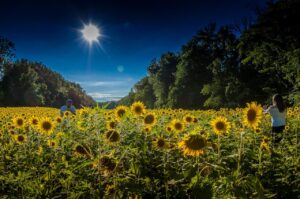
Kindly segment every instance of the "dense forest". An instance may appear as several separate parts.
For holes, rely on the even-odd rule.
[[[76,107],[85,106],[92,106],[97,103],[89,96],[85,92],[78,84],[67,81],[59,74],[51,70],[42,64],[23,59],[15,61],[13,59],[15,56],[14,43],[4,37],[0,37],[0,106],[44,106],[59,107],[65,103],[66,99],[71,98],[73,101]]]
[[[120,100],[119,104],[129,105],[134,101],[138,100],[143,101],[148,108],[160,108],[164,107],[193,109],[200,108],[211,108],[243,106],[247,102],[254,100],[263,103],[270,103],[271,96],[276,93],[281,93],[289,104],[299,103],[300,89],[300,25],[298,20],[300,16],[300,0],[279,0],[277,1],[269,1],[263,9],[259,9],[254,20],[246,18],[238,25],[226,25],[220,27],[213,23],[200,30],[190,41],[183,45],[181,51],[177,53],[167,52],[162,54],[160,58],[153,60],[148,67],[148,75],[135,84],[129,95]]]

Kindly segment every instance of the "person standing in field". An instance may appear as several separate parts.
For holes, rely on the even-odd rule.
[[[64,116],[64,112],[68,111],[74,114],[75,116],[76,112],[76,109],[74,105],[73,107],[73,103],[72,99],[68,99],[66,102],[66,105],[63,105],[60,109],[60,113],[62,118]]]
[[[271,133],[275,144],[280,142],[282,138],[282,133],[285,128],[286,122],[286,109],[282,96],[278,94],[275,94],[272,99],[273,103],[274,104],[268,107],[264,106],[264,112],[265,114],[269,113],[271,116],[271,121],[272,129]]]

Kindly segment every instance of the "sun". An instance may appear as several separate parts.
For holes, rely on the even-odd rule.
[[[97,39],[101,36],[99,28],[95,25],[91,23],[89,24],[84,24],[84,26],[82,30],[79,32],[81,32],[84,39],[90,44],[92,44],[94,42],[98,42],[99,40]]]

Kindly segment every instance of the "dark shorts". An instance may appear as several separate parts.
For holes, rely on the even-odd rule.
[[[285,128],[285,126],[280,126],[276,127],[272,127],[272,131],[271,131],[273,139],[275,143],[279,143],[281,141],[282,137],[282,133]]]
[[[285,126],[280,126],[276,127],[272,127],[272,133],[279,133],[283,132],[283,131],[285,128]]]

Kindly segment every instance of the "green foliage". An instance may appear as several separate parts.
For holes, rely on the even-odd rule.
[[[188,43],[184,45],[179,53],[175,55],[169,52],[162,55],[158,61],[154,60],[148,68],[150,84],[152,85],[154,98],[154,108],[166,107],[187,108],[191,109],[198,108],[209,108],[234,107],[243,105],[245,102],[253,100],[263,103],[270,103],[270,97],[275,93],[281,93],[289,103],[299,103],[299,99],[298,95],[300,87],[300,25],[296,19],[300,18],[300,2],[296,0],[281,0],[267,3],[267,7],[258,14],[256,21],[252,25],[244,20],[244,30],[239,29],[240,31],[239,38],[234,29],[228,26],[217,27],[215,23],[201,29]],[[139,90],[138,95],[140,100],[149,99],[141,96],[144,91]],[[150,92],[146,94],[150,97]]]
[[[79,107],[82,105],[87,106],[91,106],[95,104],[93,99],[85,94],[80,85],[67,81],[60,75],[52,71],[40,63],[33,62],[26,60],[20,60],[15,62],[7,63],[4,66],[5,72],[0,85],[0,97],[2,96],[1,102],[0,104],[4,106],[53,106],[58,107],[65,103],[65,100],[69,98],[73,99],[75,106]]]
[[[164,107],[167,105],[168,99],[168,94],[170,90],[170,87],[174,84],[175,80],[176,65],[178,64],[178,57],[174,54],[169,52],[167,53],[162,55],[159,61],[154,61],[148,68],[148,70],[150,74],[149,78],[150,82],[153,86],[153,91],[156,98],[155,105],[155,107]]]

